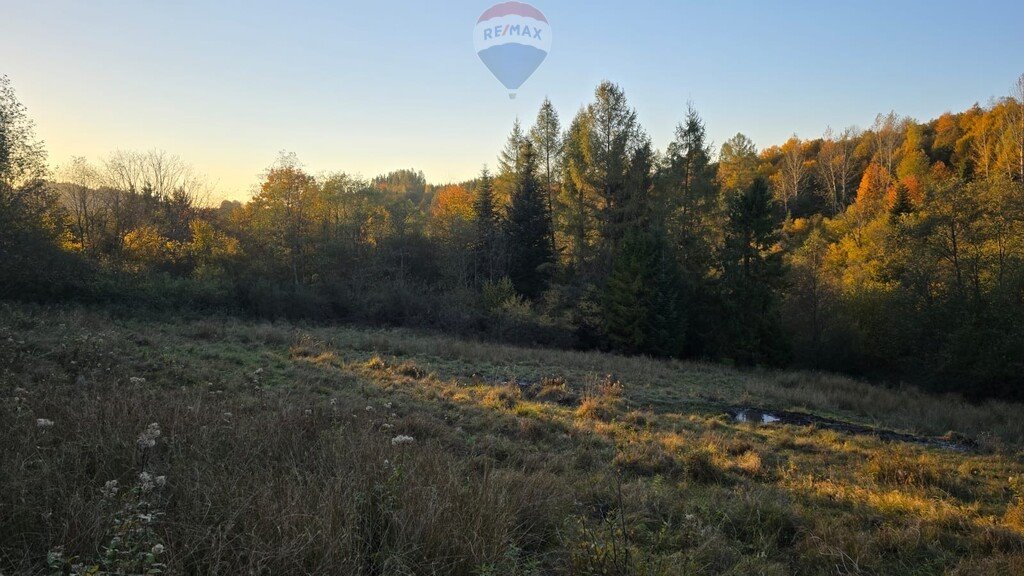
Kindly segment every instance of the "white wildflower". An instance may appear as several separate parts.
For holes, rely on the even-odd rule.
[[[365,409],[368,412],[370,412],[374,410],[373,406],[367,405]]]
[[[104,497],[108,499],[112,498],[117,495],[118,489],[118,480],[108,480],[105,484],[101,492]]]
[[[415,440],[412,436],[404,435],[399,435],[392,438],[391,442],[392,446],[396,446],[413,443]]]
[[[387,402],[384,406],[386,407],[384,408],[390,409],[392,408],[392,404],[391,402]]]
[[[161,430],[159,424],[154,422],[154,423],[149,424],[145,431],[140,434],[137,441],[140,449],[146,449],[154,447],[157,439],[161,434]]]
[[[393,426],[389,423],[383,423],[382,425],[381,423],[381,428],[384,430],[390,430]]]
[[[161,488],[165,486],[166,484],[166,476],[162,475],[158,476],[156,476],[154,480],[156,486]]]
[[[141,472],[138,477],[139,481],[139,485],[140,489],[144,492],[149,492],[155,487],[152,476],[146,472]]]
[[[151,552],[154,556],[158,556],[164,552],[164,547],[163,545],[158,543],[152,547]]]
[[[36,421],[36,426],[39,428],[47,428],[51,427],[55,424],[52,420],[44,418],[37,418]]]

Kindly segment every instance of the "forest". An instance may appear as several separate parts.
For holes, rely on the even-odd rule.
[[[110,309],[197,314],[224,313],[247,317],[414,327],[501,342],[725,363],[829,370],[973,397],[1024,398],[1024,75],[1011,95],[922,122],[893,112],[879,114],[867,128],[828,129],[821,137],[791,139],[760,150],[741,133],[718,145],[709,141],[702,116],[693,105],[683,106],[674,138],[663,151],[656,149],[621,87],[606,80],[570,119],[545,101],[534,119],[515,123],[494,165],[466,183],[432,184],[416,169],[403,169],[368,179],[348,173],[311,173],[289,152],[268,168],[248,201],[209,202],[210,185],[179,157],[160,151],[118,150],[97,161],[78,158],[52,167],[29,114],[5,76],[0,85],[0,298],[36,302],[72,301]]]

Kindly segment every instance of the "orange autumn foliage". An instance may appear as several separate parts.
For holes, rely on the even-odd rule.
[[[449,185],[438,190],[430,207],[431,229],[440,236],[447,237],[453,236],[462,225],[473,220],[473,196],[465,187],[458,185]]]
[[[883,207],[887,197],[892,178],[885,168],[876,162],[871,162],[864,173],[857,191],[856,204],[864,211],[873,212]]]

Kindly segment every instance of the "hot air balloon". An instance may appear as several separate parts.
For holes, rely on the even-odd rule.
[[[479,57],[496,78],[508,89],[510,98],[515,98],[515,92],[536,70],[546,58],[551,46],[551,27],[542,12],[528,4],[512,1],[497,4],[486,10],[480,17],[474,29],[474,45]]]

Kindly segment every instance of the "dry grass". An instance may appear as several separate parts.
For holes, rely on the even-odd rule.
[[[82,309],[0,307],[0,573],[68,573],[75,562],[140,574],[134,554],[164,547],[151,561],[171,574],[751,574],[1012,574],[1024,560],[1024,494],[1021,482],[1021,407],[997,402],[981,406],[824,375],[734,371],[724,367],[499,346],[407,332],[246,323],[235,319],[162,322],[112,318]],[[758,426],[733,422],[718,406],[738,404],[796,408],[924,433],[955,432],[984,442],[988,449],[971,454],[883,442],[875,438],[789,426]],[[154,421],[162,431],[150,447],[140,447],[139,436]],[[164,486],[141,490],[140,472],[167,479]],[[112,479],[121,487],[113,497],[106,488]]]

